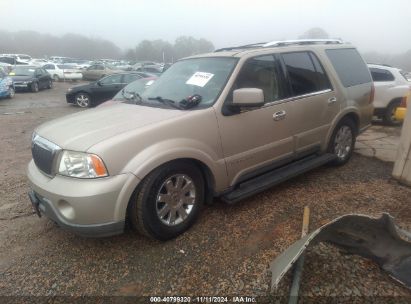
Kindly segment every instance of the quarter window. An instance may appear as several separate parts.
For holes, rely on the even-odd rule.
[[[390,71],[384,69],[374,68],[370,68],[370,70],[372,77],[373,81],[377,82],[392,81],[395,79],[393,75]]]
[[[352,48],[343,48],[339,49],[329,49],[325,51],[339,77],[341,81],[345,87],[349,87],[372,82],[371,76],[367,66],[356,49]]]
[[[329,80],[317,58],[312,54],[308,52],[295,52],[293,53],[284,53],[282,55],[290,81],[291,87],[293,92],[296,96],[320,91],[331,88]]]
[[[273,56],[269,55],[261,56],[250,59],[244,64],[236,80],[228,99],[232,101],[232,91],[242,88],[258,88],[263,90],[265,103],[285,98],[284,88],[280,79],[278,70],[278,66]]]

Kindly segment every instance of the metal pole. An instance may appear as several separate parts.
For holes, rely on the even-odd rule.
[[[290,292],[290,295],[288,303],[291,304],[297,304],[298,300],[299,290],[303,271],[304,259],[304,252],[300,257],[295,265],[294,272],[293,280]],[[309,224],[310,210],[308,206],[305,206],[304,209],[303,219],[303,223],[301,237],[302,237],[306,236],[309,230]]]

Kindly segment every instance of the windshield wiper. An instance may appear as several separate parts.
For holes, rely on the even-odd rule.
[[[158,96],[156,97],[149,97],[148,100],[155,100],[162,103],[167,104],[177,109],[183,109],[179,106],[180,105],[173,100],[160,97],[162,96]]]
[[[158,101],[162,103],[166,103],[171,106],[178,109],[182,109],[184,110],[189,109],[196,106],[201,102],[202,98],[200,95],[196,94],[183,99],[179,102],[178,103],[173,100],[164,98],[160,97],[162,96],[152,97],[147,98],[150,100],[154,100]]]

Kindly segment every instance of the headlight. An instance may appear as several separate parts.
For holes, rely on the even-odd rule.
[[[101,158],[96,155],[87,153],[70,151],[64,150],[61,156],[58,170],[58,174],[71,177],[84,178],[93,178],[104,177],[108,176],[107,170]]]
[[[67,91],[67,92],[71,92],[73,89],[72,88],[68,88]]]

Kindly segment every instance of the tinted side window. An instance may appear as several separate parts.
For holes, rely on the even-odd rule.
[[[317,74],[313,61],[310,56],[309,52],[296,52],[294,53],[286,53],[282,54],[283,59],[288,73],[291,85],[294,95],[301,95],[314,92],[321,90],[321,86],[318,79],[320,75]]]
[[[283,83],[280,77],[279,78],[278,66],[273,56],[269,55],[261,56],[250,59],[245,63],[237,77],[236,81],[228,98],[228,100],[232,100],[232,90],[243,88],[258,88],[263,90],[264,94],[264,101],[267,102],[275,101],[286,97],[285,95]]]
[[[349,87],[357,85],[371,82],[372,80],[367,66],[359,54],[357,50],[352,48],[353,49],[330,49],[326,50],[326,53],[329,58],[341,81],[345,87]]]
[[[391,72],[387,70],[376,68],[370,68],[370,70],[372,77],[373,81],[377,82],[392,81],[395,79]]]
[[[121,75],[119,74],[117,75],[113,75],[106,77],[99,82],[103,84],[104,85],[117,84],[121,83]]]
[[[122,83],[130,83],[136,80],[141,78],[141,76],[137,74],[126,74],[123,76],[123,80]]]

